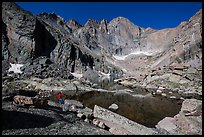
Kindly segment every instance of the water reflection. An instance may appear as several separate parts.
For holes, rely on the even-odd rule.
[[[107,109],[113,103],[117,104],[119,107],[119,109],[115,111],[117,113],[125,117],[148,127],[153,127],[161,120],[165,117],[170,117],[175,115],[180,111],[181,105],[181,101],[179,100],[171,100],[160,96],[160,97],[147,96],[143,95],[137,96],[133,96],[130,94],[123,92],[119,93],[101,92],[91,91],[93,92],[88,92],[77,96],[73,96],[70,98],[78,100],[84,103],[84,105],[88,107],[93,109],[94,105],[98,105]]]

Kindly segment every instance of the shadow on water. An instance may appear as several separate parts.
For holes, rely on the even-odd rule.
[[[80,101],[86,106],[92,109],[94,108],[94,104],[110,110],[125,117],[138,123],[144,125],[148,127],[155,127],[156,124],[161,120],[166,117],[172,117],[178,113],[180,111],[181,107],[181,100],[173,100],[165,98],[160,96],[156,97],[150,96],[146,96],[139,94],[137,95],[139,96],[132,96],[131,94],[127,93],[121,93],[101,92],[92,91],[86,93],[75,96],[70,97],[66,97],[66,98],[73,99]],[[113,103],[117,104],[120,108],[117,110],[112,110],[108,108]]]
[[[51,118],[45,116],[42,116],[34,114],[25,113],[23,112],[11,111],[3,110],[2,108],[2,130],[16,129],[20,129],[37,128],[42,128],[48,126],[54,122],[54,120],[55,119]]]

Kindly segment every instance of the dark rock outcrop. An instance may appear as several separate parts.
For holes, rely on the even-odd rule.
[[[35,58],[42,56],[45,56],[50,57],[50,53],[53,51],[57,44],[57,42],[54,37],[50,34],[48,30],[46,30],[45,26],[40,23],[40,21],[36,20],[36,25],[34,33],[34,37],[35,45],[33,56]]]
[[[100,55],[95,54],[95,49],[99,53],[101,49],[98,45],[96,38],[92,40],[90,36],[92,31],[89,27],[88,30],[84,30],[86,27],[83,28],[84,33],[79,35],[75,37],[75,33],[83,27],[75,21],[71,20],[65,23],[63,19],[54,13],[49,14],[45,13],[38,15],[34,15],[24,10],[14,3],[10,2],[4,2],[2,6],[3,11],[2,18],[4,27],[3,25],[2,37],[3,47],[2,51],[3,59],[6,59],[13,63],[23,63],[32,62],[33,59],[43,56],[45,56],[51,59],[51,61],[60,66],[60,68],[67,68],[71,72],[77,71],[82,72],[86,71],[88,67],[94,70],[94,65],[97,70],[104,70],[104,67],[110,71],[117,71],[120,70],[109,63],[104,62]],[[96,24],[96,21],[88,21],[86,26],[90,27],[94,24]],[[79,36],[79,40],[77,37]],[[99,64],[103,64],[102,66]]]
[[[7,32],[6,28],[7,30],[7,26],[2,20],[2,60],[7,60],[8,62],[9,54],[8,48],[9,42],[9,40],[7,36]]]
[[[27,77],[34,76],[41,78],[55,77],[56,78],[72,79],[74,78],[72,74],[70,74],[70,71],[65,68],[60,68],[60,66],[59,65],[52,62],[49,58],[41,56],[37,58],[30,63],[30,62],[25,64],[21,69],[21,70],[25,73],[21,74]]]

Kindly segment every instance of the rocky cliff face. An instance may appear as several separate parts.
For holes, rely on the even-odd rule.
[[[10,63],[11,62],[18,63],[16,62],[22,63],[26,61],[32,57],[33,51],[35,44],[36,43],[32,40],[34,39],[34,35],[35,25],[36,21],[33,15],[26,11],[25,11],[18,6],[14,3],[10,3],[6,2],[2,4],[2,17],[3,27],[5,31],[1,32],[4,34],[1,36],[6,38],[1,40],[4,42],[3,54],[2,54],[4,59],[9,59]]]
[[[65,22],[63,18],[53,13],[43,13],[38,15],[34,15],[24,10],[14,3],[4,2],[2,6],[2,59],[15,63],[25,63],[41,56],[49,57],[52,61],[62,67],[69,68],[71,72],[85,72],[87,68],[108,73],[118,72],[121,75],[124,70],[132,72],[139,67],[144,68],[151,68],[167,66],[173,63],[188,63],[197,67],[201,65],[202,35],[202,9],[195,14],[188,22],[182,22],[178,27],[159,30],[155,30],[150,28],[143,28],[134,24],[126,18],[118,17],[108,22],[105,19],[100,22],[93,20],[88,20],[84,26],[81,25],[73,19]],[[138,66],[132,66],[129,64],[134,64]]]
[[[113,33],[115,38],[120,38],[119,46],[122,46],[114,53],[115,64],[121,68],[126,72],[131,73],[129,74],[134,76],[135,70],[140,70],[140,74],[144,72],[144,69],[149,70],[154,69],[160,67],[165,67],[175,63],[182,64],[190,65],[191,67],[200,68],[202,67],[201,58],[202,60],[202,8],[192,17],[187,22],[183,22],[175,28],[170,28],[159,30],[154,30],[150,28],[143,29],[137,26],[138,30],[132,35],[138,38],[134,38],[130,35],[128,36],[126,32],[130,33],[133,30],[128,30],[130,27],[129,23],[126,23],[126,28],[122,32],[124,33]],[[116,42],[111,41],[117,46]],[[127,43],[121,42],[125,40]],[[136,43],[131,43],[132,40]],[[123,21],[117,21],[118,23]],[[118,27],[121,29],[124,27]]]
[[[178,26],[175,29],[176,35],[173,37],[168,36],[171,38],[174,38],[170,41],[171,46],[169,48],[168,52],[164,53],[161,58],[157,59],[158,60],[154,63],[153,67],[158,66],[170,65],[172,63],[186,63],[196,68],[201,67],[202,63],[200,62],[202,57],[202,9],[201,9],[192,17],[190,18],[188,22],[183,22]]]
[[[48,13],[43,13],[39,15],[34,15],[24,10],[14,3],[4,2],[2,6],[2,20],[3,24],[2,31],[2,59],[7,60],[12,63],[23,63],[30,62],[34,59],[43,56],[49,57],[53,62],[61,66],[61,67],[69,69],[69,71],[74,72],[83,72],[87,70],[87,68],[93,69],[94,67],[98,71],[102,71],[106,70],[106,72],[121,71],[115,67],[111,64],[104,62],[102,58],[93,52],[91,48],[99,45],[93,40],[89,40],[89,32],[77,35],[77,37],[74,35],[82,26],[78,23],[72,19],[67,22],[64,22],[63,18],[60,17],[53,13],[47,14]],[[80,35],[85,38],[80,41]],[[87,27],[83,27],[84,30]]]

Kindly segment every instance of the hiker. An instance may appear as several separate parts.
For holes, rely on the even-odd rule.
[[[62,97],[62,93],[60,92],[59,91],[57,95],[58,103],[61,104],[63,103]]]

